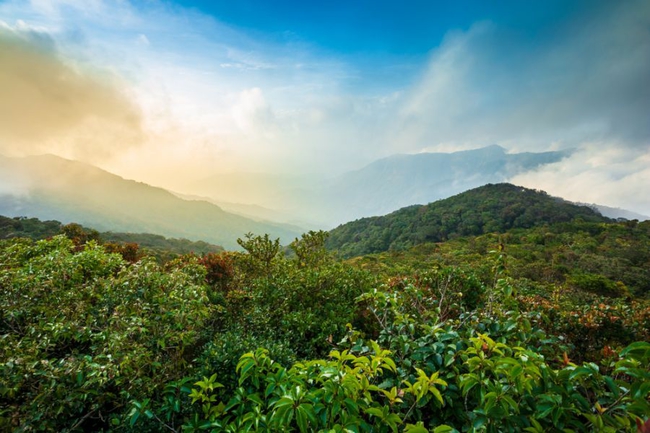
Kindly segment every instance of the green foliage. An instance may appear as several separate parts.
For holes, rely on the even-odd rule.
[[[650,240],[649,235],[650,221],[636,224],[571,222],[536,228],[513,230],[501,235],[487,235],[457,239],[443,243],[419,245],[410,250],[378,254],[350,260],[355,266],[390,277],[427,272],[443,265],[459,268],[471,273],[488,288],[495,286],[499,279],[495,277],[495,257],[501,257],[498,267],[518,293],[514,299],[519,304],[510,308],[540,312],[544,318],[538,325],[551,334],[562,336],[570,355],[577,360],[600,360],[607,347],[619,348],[640,340],[650,340],[650,310],[646,299],[650,289]]]
[[[406,382],[400,387],[384,388],[382,384],[385,377],[394,375],[396,368],[389,351],[383,350],[373,341],[371,349],[365,348],[364,353],[356,354],[349,351],[332,351],[329,360],[316,360],[297,363],[288,369],[273,361],[263,349],[243,355],[238,364],[239,382],[233,396],[227,401],[221,401],[215,390],[221,387],[215,376],[196,383],[190,394],[192,401],[201,411],[183,427],[188,431],[203,429],[215,429],[219,431],[297,431],[304,432],[322,430],[337,431],[394,432],[403,425],[405,420],[400,415],[400,407],[407,403],[416,404],[432,394],[441,406],[443,403],[439,388],[448,385],[434,373],[430,378],[421,371],[417,380],[412,383]],[[412,425],[405,431],[416,431]]]
[[[68,239],[72,240],[76,247],[80,248],[87,243],[91,241],[100,242],[100,236],[99,232],[93,229],[87,229],[80,225],[75,223],[65,224],[61,229],[61,234],[65,235]]]
[[[223,304],[225,320],[221,329],[236,333],[245,341],[250,340],[246,335],[279,342],[291,348],[297,358],[325,355],[333,339],[342,338],[346,331],[346,324],[355,322],[357,315],[356,298],[371,287],[374,280],[368,273],[332,260],[321,248],[314,248],[313,236],[309,234],[302,238],[307,246],[299,256],[289,259],[283,257],[280,253],[279,245],[265,237],[255,237],[251,235],[241,242],[248,253],[232,255],[236,270],[230,286],[231,290],[224,294]],[[312,265],[305,266],[306,261]]]
[[[159,235],[144,233],[126,233],[104,232],[99,235],[107,243],[113,243],[119,245],[124,245],[137,244],[143,252],[147,255],[156,257],[159,263],[164,263],[186,254],[195,254],[200,255],[215,254],[225,251],[222,247],[202,241],[191,241],[187,239],[168,238]]]
[[[625,298],[643,292],[643,286],[630,284],[631,275],[644,276],[646,224],[627,225],[575,222],[421,246],[411,251],[372,256],[343,263],[324,251],[325,233],[312,231],[291,243],[295,256],[283,255],[279,243],[266,236],[246,236],[240,243],[245,252],[181,256],[160,266],[153,257],[134,257],[100,244],[77,226],[68,227],[69,235],[38,241],[16,239],[0,241],[0,431],[137,431],[398,432],[633,431],[646,423],[650,408],[650,305],[646,300]],[[623,286],[631,290],[622,297],[600,296],[593,293]],[[616,270],[605,269],[612,263],[621,264]]]
[[[280,244],[279,239],[271,240],[268,234],[261,236],[256,236],[251,233],[247,233],[244,239],[237,239],[237,243],[248,253],[245,257],[246,271],[252,274],[259,275],[268,275],[274,262],[278,258],[280,251]]]
[[[629,293],[627,289],[622,283],[618,284],[615,282],[602,275],[596,274],[591,274],[582,273],[571,275],[567,280],[567,285],[570,287],[603,296],[616,297],[625,296],[629,296]]]
[[[477,235],[496,232],[500,233],[517,228],[527,228],[577,220],[599,222],[610,221],[588,207],[575,205],[549,196],[545,193],[508,184],[489,184],[452,197],[423,206],[411,206],[381,217],[364,218],[342,225],[331,231],[327,243],[328,249],[337,250],[344,258],[385,251],[402,249],[428,242],[441,242],[461,236]]]
[[[11,219],[0,215],[0,239],[6,239],[22,237],[36,240],[49,238],[59,234],[64,234],[78,245],[82,245],[91,239],[103,244],[108,251],[121,254],[125,260],[134,263],[145,255],[156,257],[160,263],[169,261],[181,255],[193,253],[200,255],[223,252],[223,248],[203,241],[192,241],[185,239],[165,238],[164,236],[146,233],[126,233],[106,232],[100,233],[95,230],[86,228],[78,224],[72,224],[64,225],[57,221],[41,221],[36,218],[16,217]]]
[[[504,234],[490,234],[451,240],[443,243],[419,245],[407,251],[396,251],[354,259],[353,263],[372,271],[390,275],[433,266],[439,263],[470,268],[485,281],[491,279],[490,251],[501,244],[507,257],[510,275],[518,280],[530,280],[543,285],[563,285],[574,275],[586,274],[599,275],[616,284],[620,281],[633,296],[641,297],[650,291],[650,233],[650,220],[639,224],[571,222],[527,229],[511,230]],[[618,295],[619,290],[603,292],[603,294]]]
[[[0,341],[0,411],[3,428],[17,428],[21,431],[59,431],[63,428],[99,431],[122,420],[129,400],[163,392],[166,382],[183,377],[203,337],[204,325],[211,312],[202,283],[206,271],[196,263],[164,272],[151,260],[144,260],[130,266],[117,254],[108,254],[93,240],[80,249],[62,235],[35,243],[6,243],[0,251],[0,262],[2,266],[0,304],[2,337]]]
[[[302,235],[301,239],[296,239],[289,245],[296,255],[300,266],[314,267],[319,265],[328,260],[330,257],[325,248],[325,243],[329,233],[322,231],[310,231]]]
[[[59,221],[41,221],[36,218],[17,217],[11,218],[0,216],[0,239],[6,239],[18,237],[23,237],[35,240],[54,236],[60,233],[62,225]]]

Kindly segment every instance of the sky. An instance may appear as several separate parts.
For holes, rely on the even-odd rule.
[[[85,0],[0,0],[0,154],[11,155],[51,153],[88,162],[123,176],[176,190],[215,173],[243,172],[339,174],[392,154],[463,150],[498,144],[512,152],[574,149],[565,160],[516,177],[511,181],[573,200],[622,207],[650,216],[650,9],[648,0],[548,0],[530,3],[516,0],[420,1],[339,1],[317,2],[242,0],[237,1]]]

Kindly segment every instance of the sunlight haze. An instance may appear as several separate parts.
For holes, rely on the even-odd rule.
[[[282,198],[263,191],[289,181],[301,186],[322,183],[392,155],[469,150],[497,144],[509,153],[567,151],[563,159],[512,174],[508,181],[576,201],[608,205],[650,215],[650,19],[650,2],[641,0],[611,1],[480,2],[378,1],[316,3],[241,1],[236,2],[160,1],[0,0],[0,155],[13,156],[52,154],[93,164],[117,175],[182,193],[273,208],[272,203],[262,203],[265,195],[282,204]],[[202,190],[201,185],[217,175],[224,186],[219,196]],[[237,176],[261,179],[262,184],[225,186]]]

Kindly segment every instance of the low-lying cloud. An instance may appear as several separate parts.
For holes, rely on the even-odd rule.
[[[50,153],[91,162],[104,160],[127,148],[138,145],[143,139],[140,111],[125,93],[125,87],[110,73],[85,70],[82,66],[68,64],[57,55],[56,44],[47,34],[26,29],[14,30],[6,27],[0,27],[0,121],[0,152],[9,155],[20,155]]]
[[[650,196],[647,191],[650,180],[650,150],[638,151],[630,149],[609,147],[604,148],[601,143],[588,144],[561,162],[541,167],[537,170],[516,176],[511,182],[520,185],[535,188],[541,188],[554,195],[578,202],[601,204],[631,210],[650,217]]]
[[[487,22],[476,23],[467,31],[450,32],[440,46],[432,52],[429,62],[418,83],[408,91],[398,112],[391,136],[397,150],[410,151],[420,149],[446,151],[497,143],[513,151],[535,151],[575,149],[571,156],[562,161],[516,177],[512,182],[539,189],[573,200],[622,207],[650,215],[650,200],[647,193],[650,174],[650,2],[639,0],[621,2],[593,2],[593,7],[552,29],[544,29],[531,40],[510,29]]]
[[[594,7],[582,16],[554,29],[544,29],[533,41],[514,31],[488,22],[477,23],[465,32],[450,32],[440,47],[433,51],[428,66],[418,84],[414,86],[401,109],[395,129],[395,139],[402,148],[427,147],[453,142],[459,144],[496,143],[521,150],[541,150],[551,147],[576,147],[586,142],[640,148],[647,146],[650,135],[650,13],[650,2],[632,0],[624,2],[594,2]]]

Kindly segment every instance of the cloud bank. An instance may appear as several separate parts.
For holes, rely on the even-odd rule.
[[[142,141],[141,121],[139,108],[124,94],[118,79],[109,75],[101,76],[66,63],[58,56],[55,43],[48,35],[29,30],[13,31],[5,27],[0,29],[0,110],[0,152],[10,155],[23,155],[39,153],[55,153],[72,158],[93,162],[102,161]]]
[[[539,189],[577,201],[592,202],[629,208],[650,216],[650,197],[647,193],[650,177],[650,2],[632,0],[624,2],[593,3],[593,8],[532,40],[489,22],[476,23],[467,31],[450,32],[440,47],[432,51],[429,62],[418,83],[408,91],[398,111],[397,121],[393,124],[391,137],[397,148],[409,152],[416,148],[442,151],[476,147],[482,143],[498,143],[513,151],[535,151],[565,149],[576,149],[572,156],[558,163],[512,179],[515,183]]]
[[[0,4],[0,16],[25,25],[3,25],[0,87],[11,96],[0,101],[0,152],[53,153],[92,161],[124,176],[172,188],[220,172],[315,172],[339,174],[396,152],[449,151],[499,144],[513,151],[576,150],[569,159],[512,180],[572,199],[625,207],[650,215],[650,203],[646,197],[650,138],[650,3],[644,0],[614,2],[597,0],[576,6],[578,11],[531,32],[496,21],[479,21],[466,28],[450,29],[443,40],[425,55],[368,60],[322,49],[292,33],[268,35],[231,26],[210,16],[166,2],[118,2],[62,0],[24,2],[11,0]]]
[[[642,1],[608,2],[605,7],[596,7],[579,18],[530,40],[508,29],[498,27],[488,22],[477,23],[465,32],[450,32],[441,46],[432,52],[430,61],[419,83],[410,90],[405,104],[401,107],[394,137],[405,150],[417,145],[424,147],[451,142],[462,143],[496,142],[511,148],[530,150],[550,147],[575,147],[587,142],[610,142],[639,149],[647,146],[650,135],[650,33],[650,3]]]

